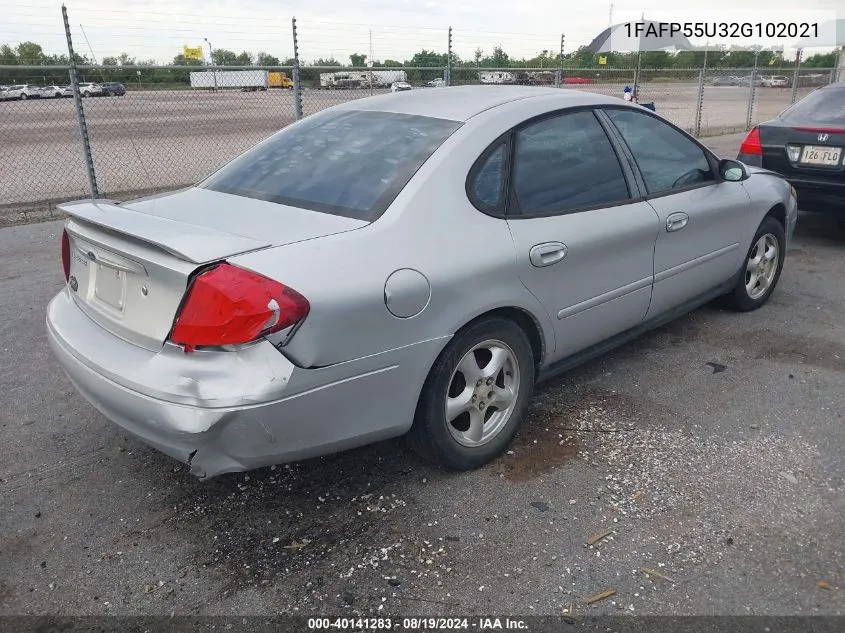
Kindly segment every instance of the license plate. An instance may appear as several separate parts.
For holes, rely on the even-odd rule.
[[[842,151],[841,147],[809,146],[804,147],[800,162],[805,164],[831,166],[835,166],[839,165]]]
[[[122,311],[124,303],[125,273],[110,267],[99,265],[96,274],[94,294],[97,300],[115,310]]]

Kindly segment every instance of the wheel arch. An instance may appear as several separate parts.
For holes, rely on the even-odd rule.
[[[536,367],[540,367],[546,357],[548,349],[546,337],[539,319],[529,311],[524,308],[515,306],[502,306],[489,309],[477,315],[458,328],[455,334],[481,321],[493,318],[502,318],[513,322],[524,331],[529,340]]]
[[[771,217],[779,222],[785,230],[787,226],[787,212],[785,206],[781,203],[776,203],[767,213],[764,219],[767,217]]]

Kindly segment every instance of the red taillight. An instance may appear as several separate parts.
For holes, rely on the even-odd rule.
[[[70,271],[70,247],[69,238],[67,232],[63,229],[61,241],[61,253],[63,270],[66,281],[69,281]]]
[[[172,342],[184,346],[187,353],[201,346],[218,346],[243,344],[256,340],[261,336],[282,330],[302,320],[310,310],[309,302],[296,291],[261,275],[229,264],[223,263],[198,275],[190,286],[182,308],[177,318],[170,338]]]
[[[763,151],[760,138],[759,128],[755,127],[750,131],[741,145],[740,150],[740,154],[762,155]]]

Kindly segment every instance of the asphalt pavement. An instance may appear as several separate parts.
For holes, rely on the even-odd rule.
[[[543,386],[533,400],[530,416],[510,452],[478,472],[454,474],[423,465],[397,440],[321,459],[198,482],[179,464],[128,437],[77,396],[50,353],[44,332],[45,305],[62,285],[57,221],[0,229],[0,390],[4,395],[0,419],[0,614],[124,615],[413,614],[605,614],[652,615],[841,614],[845,613],[844,460],[845,364],[845,233],[826,218],[803,214],[777,290],[765,308],[742,316],[709,305]],[[587,607],[588,597],[615,592]]]

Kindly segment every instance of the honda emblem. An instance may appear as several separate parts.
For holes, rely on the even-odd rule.
[[[828,140],[829,136],[830,135],[826,133],[822,133],[818,135],[818,141],[823,142]]]

